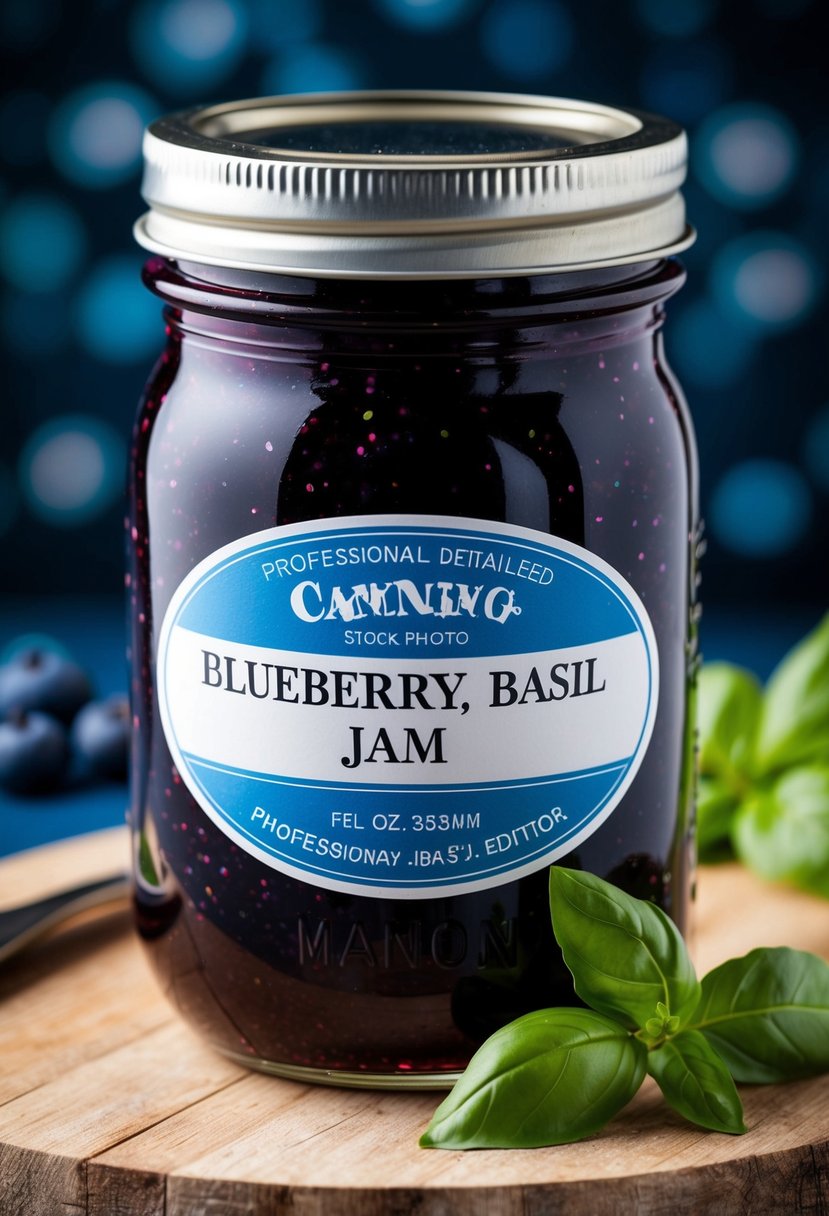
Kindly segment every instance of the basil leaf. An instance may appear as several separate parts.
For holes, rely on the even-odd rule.
[[[734,1134],[745,1133],[742,1104],[726,1065],[700,1032],[687,1029],[648,1053],[648,1070],[657,1082],[668,1104],[691,1122],[712,1130]]]
[[[805,868],[788,877],[786,881],[805,891],[825,899],[829,899],[829,863],[825,863],[818,868],[811,870]]]
[[[158,888],[160,884],[160,879],[155,864],[149,840],[147,834],[143,831],[139,833],[138,856],[138,869],[141,875],[150,886]]]
[[[766,689],[756,745],[757,762],[762,772],[768,773],[780,768],[814,760],[829,763],[829,613],[816,628],[786,656],[772,675]]]
[[[762,694],[760,684],[750,672],[727,663],[717,662],[703,665],[698,677],[698,715],[700,772],[704,775],[719,777],[739,796],[746,784],[744,775],[751,771],[754,742],[761,714]]]
[[[817,956],[785,947],[756,949],[741,958],[732,959],[707,974],[702,981],[702,997],[690,1025],[701,1032],[725,1062],[736,1082],[771,1083],[814,1075],[829,1070],[829,965]]]
[[[577,994],[594,1009],[642,1029],[661,1003],[682,1022],[692,1013],[699,999],[700,987],[682,937],[674,924],[659,907],[633,897],[589,873],[553,866],[550,873],[550,900],[554,932],[572,976]]]
[[[597,1131],[623,1107],[637,1091],[645,1075],[647,1050],[616,1023],[586,1009],[551,1009],[529,1013],[497,1031],[479,1049],[447,1098],[438,1108],[420,1141],[421,1147],[461,1148],[536,1147],[573,1142]]]
[[[829,889],[829,767],[812,766],[792,769],[780,778],[771,789],[755,795],[739,811],[734,821],[733,838],[739,857],[758,874],[769,880],[785,879],[818,889]]]
[[[698,784],[697,801],[697,837],[698,853],[700,861],[720,861],[733,854],[731,846],[731,830],[737,804],[734,794],[716,779],[700,777]]]

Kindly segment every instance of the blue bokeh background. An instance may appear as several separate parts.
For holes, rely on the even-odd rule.
[[[690,282],[669,308],[667,352],[690,398],[700,440],[703,505],[710,539],[704,577],[706,653],[744,661],[764,675],[789,644],[817,619],[829,600],[826,515],[829,507],[829,386],[826,323],[829,139],[821,13],[817,0],[319,0],[4,0],[0,9],[3,94],[0,100],[0,338],[3,348],[2,442],[0,446],[0,643],[32,624],[68,641],[97,671],[102,690],[124,681],[121,648],[122,485],[127,436],[138,395],[162,336],[158,303],[142,289],[130,228],[139,211],[140,145],[144,123],[169,109],[236,96],[345,88],[432,87],[551,93],[664,112],[688,126],[692,166],[685,197],[700,240],[685,257]],[[43,815],[36,829],[29,811],[16,829],[14,807],[0,822],[0,851],[56,832]],[[78,795],[76,823],[89,824],[89,801]]]

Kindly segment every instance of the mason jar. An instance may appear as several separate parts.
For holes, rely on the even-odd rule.
[[[671,121],[581,101],[491,94],[398,92],[267,98],[186,111],[153,123],[145,138],[147,212],[135,233],[150,255],[144,281],[163,301],[167,340],[147,388],[134,431],[128,582],[132,621],[134,743],[132,812],[138,928],[167,997],[218,1050],[247,1065],[295,1079],[364,1086],[433,1087],[449,1085],[487,1034],[528,1010],[577,1000],[551,931],[547,871],[555,862],[586,869],[659,906],[685,928],[692,866],[696,501],[695,445],[685,402],[661,349],[665,303],[685,278],[675,255],[691,242],[680,191],[686,168],[686,138]]]

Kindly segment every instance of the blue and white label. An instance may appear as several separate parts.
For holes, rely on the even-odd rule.
[[[492,887],[540,868],[573,850],[610,816],[636,774],[651,737],[658,694],[658,659],[652,625],[635,591],[612,567],[584,549],[544,533],[516,526],[453,517],[388,515],[343,518],[272,528],[241,538],[202,561],[177,588],[162,624],[157,655],[158,696],[165,734],[182,778],[207,815],[240,847],[276,869],[325,888],[374,896],[424,898]]]

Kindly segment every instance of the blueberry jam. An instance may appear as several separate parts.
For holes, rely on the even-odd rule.
[[[352,1083],[436,1084],[460,1071],[484,1036],[525,1011],[576,1000],[551,934],[546,866],[485,889],[412,900],[328,889],[267,864],[222,830],[191,793],[174,762],[159,712],[155,667],[161,624],[175,591],[198,563],[237,539],[275,527],[361,515],[441,516],[514,525],[569,541],[608,563],[638,593],[652,624],[659,656],[658,707],[651,741],[631,786],[608,818],[560,862],[595,873],[662,907],[685,928],[692,866],[693,741],[692,686],[696,660],[695,563],[697,540],[694,444],[684,401],[662,355],[663,304],[683,283],[683,270],[670,256],[588,270],[450,279],[364,280],[236,269],[153,256],[144,280],[164,301],[168,340],[139,412],[133,448],[128,587],[132,621],[134,745],[132,770],[138,928],[166,994],[193,1026],[223,1053],[284,1075]]]

